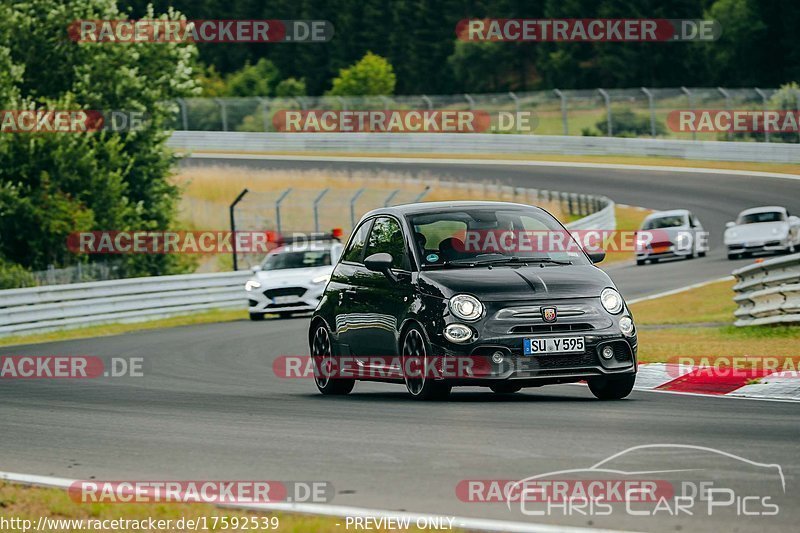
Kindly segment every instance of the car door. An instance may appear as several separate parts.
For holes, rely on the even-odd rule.
[[[410,260],[406,237],[399,221],[391,216],[380,216],[374,222],[365,248],[364,259],[376,253],[389,253],[393,259],[391,272],[387,274],[378,272],[368,271],[358,278],[360,283],[358,307],[361,312],[361,322],[356,334],[359,353],[372,356],[392,356],[397,354],[399,328],[405,317],[406,311],[413,298],[413,287],[411,283]]]
[[[339,354],[348,355],[355,353],[351,347],[354,342],[354,334],[358,324],[360,278],[364,276],[367,271],[363,265],[364,251],[371,226],[375,219],[367,219],[361,223],[353,233],[342,254],[341,260],[334,269],[326,292],[333,304],[333,320],[330,326],[335,331],[335,335],[339,344]]]

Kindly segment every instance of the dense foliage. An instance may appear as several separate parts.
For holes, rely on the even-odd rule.
[[[497,92],[511,90],[686,86],[775,87],[800,77],[800,42],[796,37],[796,28],[800,26],[800,2],[793,0],[544,0],[535,2],[518,0],[269,0],[122,0],[118,2],[139,17],[151,2],[160,10],[172,5],[194,19],[322,19],[332,21],[336,33],[331,43],[319,44],[200,45],[201,59],[222,73],[230,73],[266,57],[276,66],[282,78],[304,79],[309,95],[319,95],[329,90],[339,71],[359,61],[368,51],[387,59],[394,69],[397,94],[444,94],[458,92]],[[455,26],[460,19],[481,17],[506,18],[712,18],[719,21],[724,31],[720,40],[710,43],[469,43],[456,41]]]
[[[0,109],[100,110],[147,111],[150,121],[141,129],[125,132],[63,133],[9,133],[0,135],[0,269],[16,279],[20,276],[12,262],[33,270],[74,264],[88,258],[69,253],[65,241],[71,232],[89,230],[164,229],[172,225],[179,191],[166,180],[175,161],[163,147],[168,135],[164,126],[174,113],[170,99],[195,93],[196,83],[193,69],[196,53],[194,46],[171,44],[130,44],[74,43],[67,38],[67,23],[77,19],[120,18],[114,0],[40,0],[0,5]],[[181,268],[176,256],[126,256],[123,262],[127,275],[175,272]],[[163,16],[178,17],[176,12]]]

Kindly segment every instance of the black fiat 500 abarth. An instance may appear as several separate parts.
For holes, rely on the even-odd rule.
[[[413,399],[445,398],[453,386],[486,386],[496,393],[514,393],[525,387],[584,381],[599,399],[624,399],[633,389],[637,366],[637,337],[631,313],[610,278],[593,264],[603,260],[604,252],[587,254],[552,215],[538,207],[502,202],[430,202],[383,208],[368,212],[356,226],[333,273],[310,323],[309,340],[317,387],[324,394],[348,394],[357,380],[404,383]]]

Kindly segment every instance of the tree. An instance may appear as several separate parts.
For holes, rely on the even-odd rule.
[[[266,97],[271,95],[274,86],[279,76],[278,70],[272,62],[262,57],[255,65],[246,64],[242,69],[230,75],[226,81],[226,96],[243,97],[257,96]]]
[[[148,121],[140,128],[129,131],[107,131],[88,133],[10,133],[0,135],[0,258],[34,269],[45,269],[48,264],[67,265],[87,259],[67,252],[66,239],[71,232],[90,230],[164,230],[173,227],[179,190],[168,181],[175,159],[164,146],[169,135],[165,125],[172,123],[177,110],[172,99],[197,93],[194,69],[197,51],[193,45],[174,43],[79,43],[68,40],[67,27],[72,20],[124,19],[113,0],[39,0],[35,2],[0,5],[0,64],[5,75],[0,76],[0,110],[29,109],[147,112]],[[181,270],[183,261],[172,255],[130,255],[122,257],[127,275],[168,273]],[[146,18],[179,19],[182,15],[171,10],[161,16],[149,11]]]
[[[280,97],[287,97],[306,96],[306,85],[304,79],[298,79],[290,77],[290,78],[285,79],[278,83],[275,90],[275,96]]]
[[[363,58],[349,68],[341,69],[338,76],[333,81],[332,88],[327,94],[335,96],[392,95],[397,81],[391,65],[387,60],[368,51]]]

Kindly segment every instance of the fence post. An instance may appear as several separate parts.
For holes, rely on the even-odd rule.
[[[319,227],[318,208],[319,204],[324,197],[329,191],[329,188],[325,188],[318,194],[313,203],[314,224],[314,228],[315,232],[319,233]]]
[[[654,105],[653,95],[651,91],[644,87],[641,87],[642,92],[647,96],[650,115],[651,137],[656,138],[656,119]]]
[[[384,110],[387,111],[389,110],[390,103],[390,99],[387,97],[382,95],[378,97],[384,102]]]
[[[689,108],[692,111],[694,111],[694,107],[693,96],[690,90],[682,85],[681,90],[687,97]],[[696,132],[693,128],[692,135],[692,139],[696,141]]]
[[[425,102],[428,110],[432,110],[433,108],[433,104],[431,100],[427,95],[423,94],[424,95],[421,95],[422,100]]]
[[[717,87],[717,90],[721,93],[725,100],[725,110],[730,112],[731,108],[730,103],[730,97],[729,92],[725,89],[721,87]],[[729,140],[731,140],[731,129],[729,128],[725,137]]]
[[[220,98],[214,98],[214,101],[220,106],[221,119],[223,131],[227,132],[228,129],[226,103]]]
[[[607,137],[613,137],[613,127],[612,118],[611,103],[609,93],[603,89],[599,88],[597,90],[603,98],[605,102],[607,114]]]
[[[754,89],[757,94],[762,98],[763,107],[765,112],[765,116],[768,109],[768,99],[765,92],[763,90],[756,87]],[[765,126],[764,131],[764,138],[765,142],[770,142],[770,135],[768,130]]]
[[[386,207],[390,205],[390,203],[400,191],[400,189],[396,189],[390,193],[387,197],[384,202],[384,207]]]
[[[420,202],[425,195],[429,192],[430,188],[430,186],[425,186],[424,190],[412,201],[415,203]]]
[[[279,235],[281,232],[281,219],[280,208],[281,204],[286,197],[293,191],[291,187],[285,190],[278,198],[275,203],[276,219],[276,229]]]
[[[176,100],[181,110],[182,124],[184,131],[188,131],[188,116],[186,103],[183,98],[177,98]]]
[[[234,271],[238,270],[238,265],[236,245],[236,237],[235,233],[236,229],[235,224],[235,207],[249,191],[246,187],[240,193],[233,202],[229,205],[229,213],[230,225],[232,237],[231,241],[232,247],[232,255],[233,269]]]
[[[566,136],[568,135],[568,128],[567,107],[567,103],[566,96],[558,89],[554,89],[553,92],[560,98],[562,118],[563,135]]]
[[[365,192],[365,188],[360,188],[362,189],[357,190],[355,194],[351,197],[350,204],[350,208],[351,228],[355,230],[355,204],[359,197]]]
[[[468,93],[465,93],[464,96],[467,101],[469,106],[468,110],[473,110],[474,108],[475,101],[474,100]]]
[[[340,104],[342,112],[347,110],[347,104],[343,97],[339,96],[336,97]]]
[[[269,100],[265,98],[261,97],[257,97],[261,107],[262,111],[262,115],[264,132],[270,131],[269,122]]]
[[[518,114],[520,111],[520,103],[519,99],[515,94],[514,92],[510,91],[508,93],[510,97],[514,102],[515,108],[515,112]]]

